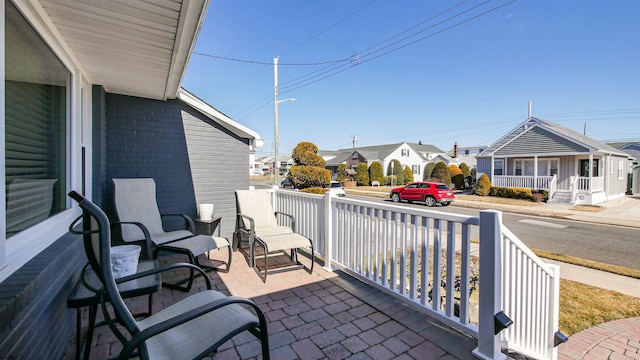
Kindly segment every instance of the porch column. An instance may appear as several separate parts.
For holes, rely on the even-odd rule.
[[[481,359],[506,359],[506,355],[501,353],[501,333],[495,333],[495,323],[494,318],[501,310],[502,291],[501,280],[501,234],[502,212],[493,210],[480,211],[479,221],[480,239],[480,245],[479,249],[481,261],[479,266],[480,286],[479,290],[478,341],[478,347],[473,350],[473,355]]]
[[[332,265],[332,258],[333,238],[334,240],[333,232],[333,228],[332,224],[333,222],[331,204],[332,192],[327,192],[324,196],[323,202],[324,208],[324,269],[330,272],[333,272]]]
[[[538,176],[538,157],[536,154],[534,157],[534,181],[533,188],[537,190],[538,188],[538,184],[537,180]]]
[[[593,182],[593,154],[591,151],[589,154],[589,168],[588,175],[589,173],[588,180],[588,194],[592,195],[592,189],[593,185],[592,180]]]
[[[490,174],[488,174],[490,181],[493,185],[494,181],[493,177],[494,175],[494,163],[495,159],[493,155],[492,154],[491,159]],[[505,167],[506,169],[506,164]],[[477,178],[476,181],[478,180]]]

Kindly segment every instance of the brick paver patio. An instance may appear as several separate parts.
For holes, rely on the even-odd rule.
[[[209,273],[215,289],[229,295],[250,298],[258,304],[268,319],[269,339],[272,359],[475,359],[471,352],[477,345],[477,341],[434,320],[388,295],[341,272],[328,272],[316,263],[313,275],[301,270],[270,274],[265,285],[248,265],[242,252],[236,251],[234,256],[230,272],[225,274]],[[261,359],[259,342],[249,333],[243,333],[232,339],[219,348],[217,353],[211,355],[213,359]],[[114,358],[122,347],[117,339],[105,325],[97,328],[92,341],[91,357],[95,359]],[[154,296],[154,312],[171,304],[189,294],[163,289]],[[142,311],[146,308],[146,297],[128,301],[133,312]],[[75,344],[70,342],[65,359],[75,359]],[[201,277],[190,292],[195,292],[206,288]],[[168,280],[185,274],[163,274],[163,279]],[[177,258],[164,258],[170,262]]]

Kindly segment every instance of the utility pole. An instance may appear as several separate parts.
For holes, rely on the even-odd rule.
[[[355,142],[357,141],[357,137],[356,135],[352,135],[352,148],[355,148]]]
[[[274,159],[275,163],[274,168],[275,166],[274,186],[279,186],[279,167],[280,169],[278,158],[278,61],[279,57],[276,56],[274,59],[274,148],[275,157]]]

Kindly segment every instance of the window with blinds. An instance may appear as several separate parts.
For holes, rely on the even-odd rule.
[[[67,100],[69,87],[70,73],[19,12],[10,2],[5,2],[5,143],[6,231],[7,237],[36,224],[65,209],[67,149]]]

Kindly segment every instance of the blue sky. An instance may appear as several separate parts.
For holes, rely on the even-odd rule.
[[[580,132],[602,141],[640,141],[640,1],[543,0],[491,1],[280,0],[262,1],[230,0],[212,0],[182,84],[187,89],[236,121],[259,133],[266,143],[258,153],[270,154],[273,150],[274,128],[274,57],[278,56],[279,99],[297,98],[279,104],[279,154],[289,153],[301,141],[313,142],[322,150],[352,147],[353,134],[357,136],[356,146],[364,146],[421,141],[447,151],[457,142],[459,146],[490,145],[527,118],[528,102],[532,101],[532,114]]]

